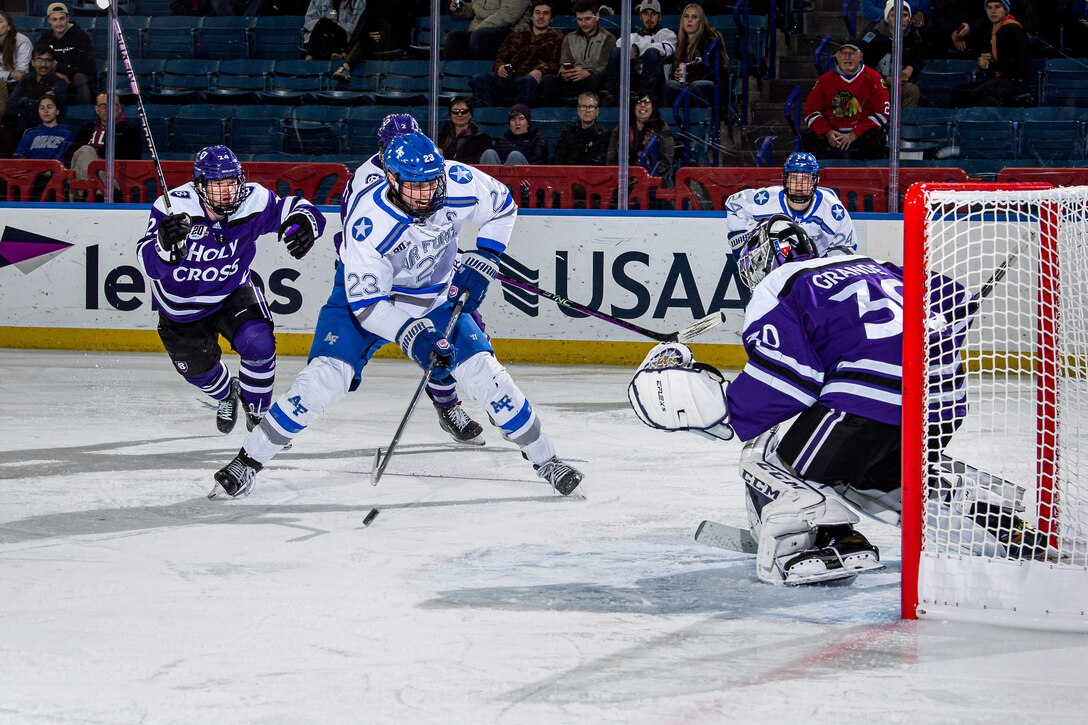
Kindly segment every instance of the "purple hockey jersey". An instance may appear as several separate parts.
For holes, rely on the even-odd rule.
[[[771,272],[755,289],[746,312],[743,341],[749,359],[743,371],[727,388],[731,427],[742,440],[749,440],[817,403],[827,407],[897,426],[901,420],[902,340],[902,272],[898,266],[868,258],[835,256],[787,264]],[[930,373],[947,381],[948,394],[959,399],[959,405],[942,409],[941,417],[964,412],[958,351],[969,322],[967,314],[953,314],[953,309],[964,309],[970,296],[959,286],[942,277],[930,295],[942,305],[947,319],[931,321],[931,345],[938,344]]]
[[[177,322],[193,322],[214,313],[231,293],[250,282],[250,267],[255,256],[257,238],[265,234],[276,234],[290,213],[302,212],[313,218],[316,228],[315,237],[321,237],[326,219],[312,204],[298,196],[282,198],[258,184],[248,183],[249,194],[239,208],[226,219],[216,222],[208,218],[193,185],[189,183],[170,190],[171,207],[175,214],[188,213],[192,218],[187,257],[176,265],[168,265],[156,252],[158,225],[166,215],[162,196],[153,205],[146,232],[136,245],[141,265],[151,281],[152,295],[158,307],[167,318]]]

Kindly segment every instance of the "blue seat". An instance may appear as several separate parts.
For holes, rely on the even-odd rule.
[[[1022,117],[1022,109],[1014,108],[980,107],[961,109],[957,112],[954,129],[956,144],[960,149],[960,158],[986,160],[1017,159],[1020,151],[1020,125]]]
[[[251,32],[256,23],[256,18],[241,16],[212,16],[206,17],[196,32],[197,57],[208,59],[242,59],[250,56],[249,44]]]
[[[1078,160],[1085,157],[1085,126],[1083,110],[1069,107],[1039,107],[1024,109],[1021,131],[1022,137],[1021,156],[1023,160],[1041,161]]]
[[[236,107],[230,123],[231,148],[236,152],[252,154],[281,153],[283,146],[283,122],[289,116],[291,108],[287,106],[263,105],[242,105]]]
[[[341,154],[343,149],[343,135],[347,120],[347,109],[337,107],[319,106],[295,108],[284,123],[284,143],[283,148],[285,153],[305,154],[310,156],[324,154]]]
[[[977,60],[949,59],[927,60],[916,82],[921,90],[921,104],[932,107],[946,108],[951,106],[951,97],[953,89],[972,80],[978,67]]]
[[[315,102],[316,94],[324,90],[326,73],[330,64],[322,61],[307,61],[282,59],[276,61],[268,83],[268,90],[258,94],[263,102],[296,105]]]
[[[173,118],[170,150],[174,152],[194,153],[207,146],[227,144],[227,128],[236,107],[225,105],[197,104],[183,105]]]
[[[71,131],[76,132],[85,124],[94,121],[97,117],[95,106],[92,104],[72,104],[66,108],[62,116],[61,120]]]
[[[196,57],[196,31],[201,25],[204,18],[191,16],[159,16],[150,18],[148,26],[144,33],[144,57],[151,57],[167,59],[192,59]]]
[[[303,16],[259,16],[251,30],[250,45],[252,56],[256,58],[271,59],[301,59],[303,45],[302,38]]]
[[[376,103],[390,105],[418,105],[425,104],[430,94],[430,78],[424,77],[389,75],[382,79],[380,90],[374,94]]]
[[[158,87],[146,94],[152,101],[162,103],[204,103],[205,95],[212,86],[220,61],[187,59],[172,59],[164,61]]]
[[[937,150],[953,144],[953,128],[957,113],[955,109],[946,109],[919,107],[902,109],[900,116],[900,150],[905,153],[913,151],[912,158],[933,157]]]
[[[344,153],[354,157],[368,157],[377,151],[377,132],[380,124],[386,115],[406,112],[410,109],[393,106],[376,105],[355,107],[348,109],[344,137],[345,143]],[[415,116],[422,127],[426,127],[424,118]]]
[[[1053,58],[1045,61],[1043,72],[1041,104],[1045,106],[1063,106],[1088,107],[1088,59]]]
[[[440,95],[447,98],[459,95],[471,95],[470,80],[474,75],[482,73],[490,73],[492,69],[492,62],[485,60],[481,61],[473,60],[461,60],[459,61],[445,61],[442,66],[440,86]]]
[[[170,146],[170,135],[172,120],[179,110],[178,105],[146,103],[144,107],[147,124],[157,150],[167,151]],[[139,118],[139,113],[137,107],[124,107],[124,112],[127,118],[135,120]],[[143,152],[146,157],[149,150],[147,146],[146,139],[142,139]]]
[[[233,59],[219,61],[214,87],[208,90],[204,95],[209,102],[242,104],[260,102],[259,94],[268,88],[270,78],[274,68],[274,61],[254,59]]]
[[[505,107],[482,107],[473,109],[472,118],[480,130],[496,139],[509,129],[509,109]],[[537,126],[537,114],[544,109],[535,109],[533,113],[532,123]]]
[[[22,33],[28,37],[32,43],[36,41],[41,32],[49,27],[42,15],[27,16],[23,15],[19,15],[12,18],[17,31]],[[88,28],[80,21],[80,26],[85,30]]]
[[[135,6],[133,14],[148,16],[170,16],[172,13],[171,6],[174,0],[132,0]]]
[[[576,110],[568,106],[561,106],[557,107],[542,107],[533,109],[531,125],[538,129],[550,143],[553,147],[563,128],[576,121],[578,117]],[[616,121],[606,122],[599,117],[600,122],[607,126],[614,126]],[[618,109],[612,109],[612,116],[618,114]],[[509,129],[507,124],[502,133]],[[602,108],[601,113],[610,109]],[[508,122],[508,113],[504,113]]]

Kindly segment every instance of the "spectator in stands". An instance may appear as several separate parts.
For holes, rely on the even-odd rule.
[[[548,148],[547,141],[538,129],[530,127],[531,111],[527,105],[515,104],[509,110],[509,129],[495,142],[495,147],[484,152],[480,159],[480,164],[531,165],[547,164],[548,159]]]
[[[60,78],[68,84],[68,91],[78,104],[90,104],[94,97],[97,75],[94,51],[90,36],[76,24],[69,21],[69,13],[66,5],[58,2],[48,6],[46,17],[51,29],[42,32],[36,43],[50,46],[56,63],[54,70]],[[62,103],[66,99],[58,94],[57,99]]]
[[[870,29],[886,21],[888,10],[886,0],[861,0],[859,7],[859,15],[869,21]],[[913,8],[911,15],[911,25],[915,28],[924,28],[930,12],[930,0],[916,0],[909,6]]]
[[[889,108],[889,93],[879,72],[864,65],[859,43],[853,39],[842,42],[835,55],[836,67],[821,75],[806,100],[804,111],[804,127],[801,136],[803,149],[819,158],[870,159],[883,157],[887,154],[886,131]]]
[[[366,0],[311,0],[306,12],[303,28],[303,40],[306,51],[305,60],[344,60],[347,56],[348,42],[367,5]]]
[[[473,75],[470,83],[476,102],[481,106],[493,106],[497,100],[508,101],[512,100],[518,104],[532,106],[540,94],[540,84],[545,74],[556,74],[559,69],[560,50],[563,40],[562,33],[550,27],[553,16],[552,0],[532,0],[530,26],[525,29],[508,35],[496,55],[492,72]]]
[[[1068,49],[1073,57],[1083,57],[1088,56],[1088,0],[1066,0],[1062,7],[1056,9],[1057,23],[1060,28],[1060,35],[1064,40],[1064,48]]]
[[[686,5],[681,15],[680,29],[672,65],[672,78],[667,81],[665,91],[667,105],[672,105],[686,86],[692,96],[706,106],[713,106],[715,88],[719,89],[719,104],[727,97],[729,58],[723,37],[708,20],[702,6],[694,3]],[[720,84],[716,85],[714,79],[714,63],[718,65]]]
[[[677,38],[675,31],[659,26],[662,14],[659,0],[644,0],[637,6],[642,27],[631,34],[630,65],[630,87],[636,89],[647,89],[656,101],[662,97],[665,80],[666,66],[670,64],[676,48]],[[610,52],[606,74],[608,91],[615,97],[619,98],[620,67],[619,63],[621,48],[617,47]]]
[[[9,84],[13,86],[29,72],[32,52],[32,44],[29,38],[16,30],[12,17],[7,11],[0,11],[0,110],[6,105],[9,93]]]
[[[492,148],[492,139],[488,134],[481,132],[472,119],[472,112],[469,99],[458,95],[449,102],[449,121],[438,128],[437,143],[445,159],[472,164],[480,163],[480,159],[483,153]]]
[[[980,54],[978,58],[978,69],[975,80],[954,88],[952,92],[951,103],[955,108],[985,106],[1016,106],[1031,105],[1033,98],[1032,70],[1027,33],[1018,21],[1010,14],[1008,0],[985,0],[985,10],[990,26],[990,43],[988,51]],[[968,30],[960,34],[959,39],[962,44],[972,31]]]
[[[563,40],[560,55],[560,68],[557,74],[546,74],[543,79],[541,91],[545,105],[556,105],[560,99],[566,99],[585,91],[596,93],[602,89],[609,55],[616,45],[616,37],[599,26],[598,0],[576,0],[573,9],[578,29],[566,35]]]
[[[511,32],[523,30],[529,23],[529,0],[450,0],[449,7],[450,13],[459,18],[471,20],[468,30],[452,30],[447,33],[445,40],[446,60],[474,59],[479,60],[493,60],[502,43]]]
[[[57,99],[67,97],[68,85],[54,70],[56,64],[52,50],[48,45],[40,44],[33,47],[31,65],[32,72],[24,75],[11,94],[5,107],[4,122],[5,128],[19,136],[39,122],[37,108],[39,98],[48,94]]]
[[[88,179],[89,164],[98,159],[104,159],[106,155],[106,135],[108,99],[107,94],[103,92],[96,96],[96,120],[86,124],[77,131],[70,147],[71,154],[68,166],[75,172],[77,180],[84,181]],[[141,158],[142,130],[135,124],[127,120],[122,111],[120,100],[115,96],[114,103],[115,131],[115,158],[119,160],[135,160]]]
[[[563,128],[557,141],[552,163],[556,165],[605,165],[606,161],[610,132],[597,122],[600,106],[599,96],[591,92],[583,92],[578,96],[577,105],[578,121]]]
[[[60,108],[57,99],[50,95],[46,95],[38,100],[37,109],[41,124],[25,132],[14,153],[12,158],[23,159],[49,159],[63,161],[68,147],[74,135],[68,128],[59,124]]]
[[[254,17],[267,14],[270,4],[269,0],[210,0],[214,15],[221,16],[241,16]]]
[[[923,41],[920,33],[912,24],[912,15],[911,6],[904,2],[902,6],[901,24],[902,28],[902,68],[900,77],[901,97],[901,106],[906,108],[919,106],[921,92],[915,80],[924,65],[923,52]],[[890,76],[893,64],[893,18],[895,0],[887,0],[886,5],[887,14],[885,20],[863,35],[860,43],[865,65],[878,71],[884,79],[886,86],[891,87],[892,80]]]
[[[403,55],[409,46],[411,32],[416,17],[413,13],[403,9],[399,0],[367,0],[365,8],[348,43],[349,50],[344,64],[331,75],[336,80],[347,83],[351,77],[351,71],[366,59],[397,57]]]
[[[671,175],[674,158],[675,143],[669,126],[658,114],[654,97],[650,92],[644,92],[633,99],[630,109],[629,138],[629,164],[639,166],[646,169],[650,175],[667,177]],[[609,165],[619,163],[619,128],[612,131],[606,160]]]

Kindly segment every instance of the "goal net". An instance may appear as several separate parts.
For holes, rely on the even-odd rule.
[[[970,185],[920,184],[909,189],[905,209],[903,439],[903,615],[1004,623],[1018,626],[1088,630],[1088,473],[1082,470],[1080,450],[1088,429],[1088,187],[1055,189],[1043,184]]]

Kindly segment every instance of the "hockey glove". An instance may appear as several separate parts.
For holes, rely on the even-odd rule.
[[[160,221],[157,232],[158,245],[157,252],[164,261],[172,265],[176,264],[187,256],[187,240],[191,227],[191,218],[187,213],[168,215]]]
[[[441,368],[447,368],[452,361],[455,353],[453,345],[438,332],[431,321],[425,318],[416,318],[408,321],[397,334],[397,342],[406,356],[416,361],[419,366],[425,369],[429,366],[432,353],[436,358],[437,366]]]
[[[309,214],[297,212],[289,215],[280,228],[280,239],[286,246],[288,252],[294,259],[302,259],[313,247],[315,240],[315,226]]]
[[[468,292],[469,296],[464,305],[463,312],[470,314],[479,307],[485,296],[491,281],[495,279],[498,273],[498,259],[496,255],[484,250],[476,250],[462,255],[459,267],[453,277],[449,292],[449,299],[455,299],[463,292]]]

